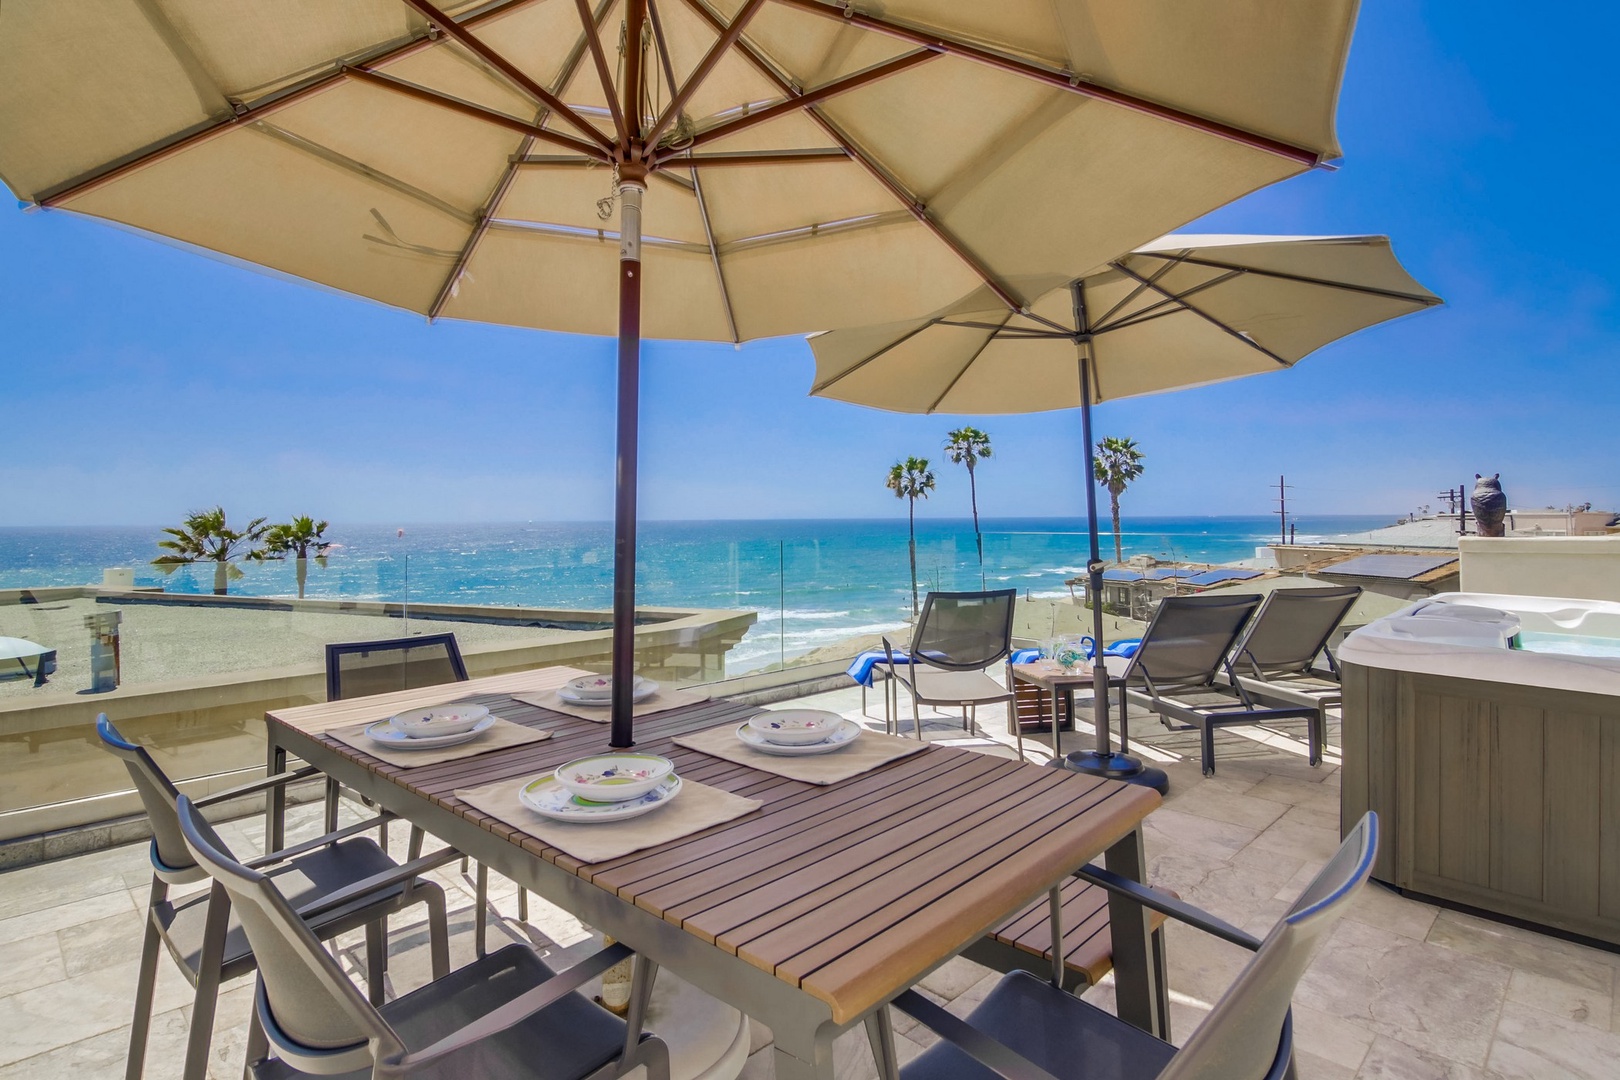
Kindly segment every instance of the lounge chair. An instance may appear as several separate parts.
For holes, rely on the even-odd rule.
[[[1163,598],[1121,677],[1120,695],[1122,732],[1127,705],[1138,704],[1159,715],[1168,728],[1173,720],[1200,732],[1202,774],[1209,776],[1215,772],[1214,729],[1224,726],[1261,724],[1290,719],[1306,719],[1308,723],[1310,765],[1320,764],[1323,736],[1320,710],[1314,705],[1264,706],[1256,703],[1242,685],[1220,686],[1216,678],[1225,670],[1230,679],[1229,660],[1242,631],[1262,602],[1260,595],[1207,595]]]
[[[1012,626],[1017,590],[1010,589],[984,592],[928,593],[908,650],[909,665],[900,660],[897,651],[886,637],[881,639],[887,662],[887,675],[893,687],[904,685],[910,693],[916,736],[923,739],[919,704],[956,706],[962,709],[964,730],[970,730],[979,705],[1013,701],[1014,691],[991,678],[985,669],[1005,659],[1012,651]],[[898,716],[892,726],[898,730]]]
[[[257,961],[241,924],[218,889],[170,902],[168,888],[208,878],[183,841],[177,809],[183,797],[144,748],[125,739],[103,713],[96,722],[102,746],[123,761],[148,814],[153,836],[149,858],[153,869],[126,1070],[126,1080],[139,1080],[143,1070],[160,944],[168,949],[195,990],[183,1076],[187,1080],[204,1080],[219,984],[254,970]],[[307,914],[306,935],[324,941],[355,928],[365,927],[369,991],[374,1002],[382,1002],[389,915],[419,903],[428,908],[431,964],[436,978],[449,972],[445,896],[440,886],[416,876],[456,858],[450,850],[399,867],[373,840],[354,835],[374,826],[376,821],[364,821],[247,863],[259,878],[277,883]],[[314,775],[316,770],[307,768],[255,781],[193,802],[193,811]],[[343,894],[343,904],[326,904],[317,915],[308,909]]]
[[[1256,954],[1180,1049],[1028,973],[1008,974],[963,1020],[912,989],[900,994],[892,1004],[939,1035],[941,1039],[900,1069],[887,1010],[880,1009],[866,1024],[882,1080],[1149,1080],[1280,1080],[1293,1074],[1291,998],[1312,957],[1368,877],[1377,846],[1377,818],[1369,813],[1350,831],[1343,844],[1263,940],[1170,897],[1092,866],[1077,875]]]
[[[272,878],[237,860],[191,802],[182,797],[178,807],[180,833],[190,853],[240,915],[247,938],[262,958],[247,1042],[248,1074],[256,1080],[343,1076],[357,1080],[408,1077],[558,1080],[607,1080],[644,1065],[648,1080],[668,1080],[668,1052],[662,1041],[639,1032],[656,968],[637,957],[630,1019],[623,1022],[576,991],[588,980],[634,954],[622,945],[611,946],[558,974],[525,944],[508,946],[380,1006],[363,998],[310,931],[308,922],[349,902],[342,892],[296,907]]]
[[[1320,726],[1325,730],[1327,708],[1340,705],[1342,695],[1337,664],[1328,642],[1362,592],[1360,586],[1277,589],[1269,595],[1234,648],[1230,673],[1222,671],[1216,681],[1231,686],[1233,680],[1258,702],[1279,707],[1312,706],[1318,709]],[[1326,660],[1326,671],[1315,666],[1319,657]]]

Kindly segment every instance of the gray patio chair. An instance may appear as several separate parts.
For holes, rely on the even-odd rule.
[[[168,899],[169,887],[206,880],[207,873],[191,855],[181,836],[178,806],[182,797],[144,747],[130,743],[102,713],[96,724],[102,746],[123,761],[146,810],[153,834],[149,855],[153,870],[126,1071],[126,1080],[139,1080],[143,1070],[160,944],[165,946],[195,990],[183,1076],[188,1080],[201,1080],[205,1075],[219,984],[254,970],[256,959],[243,930],[218,887],[174,902]],[[431,963],[436,976],[449,971],[445,897],[441,887],[416,875],[456,857],[451,851],[399,866],[372,840],[354,835],[377,824],[369,819],[250,862],[305,909],[342,893],[345,903],[326,906],[307,928],[313,936],[325,941],[352,929],[365,927],[369,992],[380,1003],[386,966],[386,918],[419,902],[428,908]],[[214,805],[314,775],[312,767],[255,781],[192,802],[196,808]]]
[[[1262,941],[1196,908],[1093,866],[1077,875],[1225,940],[1254,951],[1254,957],[1180,1049],[1028,973],[1008,974],[964,1020],[910,989],[892,1004],[941,1036],[940,1040],[901,1069],[896,1066],[892,1028],[883,1009],[866,1024],[883,1080],[1123,1080],[1281,1080],[1292,1073],[1291,997],[1318,947],[1369,875],[1378,840],[1377,817],[1369,813],[1349,832],[1345,842]]]
[[[327,700],[331,701],[468,680],[469,676],[454,633],[445,633],[384,640],[327,644],[326,649]],[[486,951],[488,868],[479,863],[476,872],[475,947],[480,957]],[[327,806],[328,828],[335,828],[337,799],[341,796],[353,797],[371,807],[371,802],[342,791],[336,781],[327,779]],[[527,890],[518,889],[518,917],[525,922],[529,916]],[[380,827],[380,842],[387,848],[386,823]],[[465,855],[461,860],[463,874],[469,867]]]
[[[1320,728],[1325,732],[1327,708],[1340,704],[1342,696],[1337,663],[1329,646],[1330,639],[1363,591],[1359,586],[1323,587],[1273,590],[1235,645],[1230,673],[1221,672],[1217,681],[1230,686],[1234,681],[1259,702],[1280,707],[1302,705],[1318,708]],[[1316,666],[1319,657],[1326,660],[1325,672]]]
[[[962,708],[964,730],[970,730],[979,705],[1014,701],[1014,691],[991,678],[984,670],[1010,655],[1016,589],[981,592],[928,593],[909,646],[910,664],[896,663],[894,647],[886,637],[882,639],[890,687],[905,686],[910,694],[916,735],[923,739],[919,704],[956,706]],[[897,734],[900,721],[896,715],[893,726]]]
[[[187,849],[227,895],[261,961],[247,1048],[248,1071],[257,1080],[286,1080],[306,1076],[393,1077],[562,1080],[605,1079],[644,1065],[650,1080],[668,1080],[668,1053],[663,1042],[640,1031],[656,967],[637,956],[630,1017],[624,1022],[576,992],[586,981],[633,954],[624,946],[614,945],[557,974],[526,946],[512,944],[378,1008],[361,995],[311,932],[308,920],[340,907],[359,890],[397,882],[399,873],[385,873],[312,905],[296,906],[271,877],[235,859],[194,805],[181,798],[178,823]]]
[[[1320,710],[1313,705],[1267,706],[1257,704],[1241,684],[1230,678],[1230,658],[1240,635],[1263,599],[1253,594],[1230,596],[1209,594],[1162,599],[1137,649],[1121,676],[1120,713],[1124,718],[1128,704],[1138,704],[1159,715],[1168,728],[1173,720],[1200,733],[1201,772],[1207,776],[1215,773],[1214,730],[1220,726],[1261,724],[1292,719],[1307,719],[1310,765],[1320,764],[1323,735]],[[1223,687],[1216,682],[1224,668],[1232,685]]]

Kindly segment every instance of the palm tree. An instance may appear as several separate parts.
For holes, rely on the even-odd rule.
[[[163,529],[171,538],[158,541],[157,546],[169,552],[153,560],[152,564],[167,576],[186,564],[215,562],[214,595],[227,595],[229,581],[243,577],[242,571],[233,563],[238,560],[261,561],[267,556],[265,550],[255,546],[266,534],[265,518],[254,519],[241,531],[228,528],[224,508],[216,507],[211,510],[194,512],[186,517],[181,527]]]
[[[1105,437],[1097,444],[1094,465],[1095,480],[1105,485],[1111,496],[1112,521],[1117,563],[1123,563],[1119,498],[1129,484],[1143,474],[1142,455],[1133,439],[1116,437]]]
[[[327,560],[327,551],[333,545],[323,539],[324,530],[329,526],[327,521],[316,522],[309,516],[298,516],[289,523],[272,525],[265,535],[268,558],[284,559],[289,553],[295,557],[298,598],[304,599],[311,551],[316,565],[325,568]]]
[[[944,450],[950,462],[967,466],[970,483],[970,493],[977,552],[981,575],[981,589],[985,588],[982,536],[977,509],[975,467],[977,461],[988,458],[993,454],[989,436],[981,430],[968,426],[949,432]]]
[[[885,484],[897,497],[908,499],[909,547],[914,619],[919,614],[915,534],[915,503],[918,498],[926,498],[935,487],[935,478],[929,467],[928,459],[909,457],[890,468]]]

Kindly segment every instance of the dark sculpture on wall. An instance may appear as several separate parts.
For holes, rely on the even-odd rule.
[[[1504,522],[1507,510],[1507,500],[1499,482],[1499,473],[1487,478],[1476,473],[1476,484],[1470,499],[1472,512],[1475,519],[1478,535],[1484,537],[1501,537],[1505,535]]]

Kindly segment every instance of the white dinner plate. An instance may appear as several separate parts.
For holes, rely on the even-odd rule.
[[[391,719],[377,722],[367,727],[364,733],[374,741],[391,749],[412,751],[447,747],[471,741],[477,738],[496,723],[497,717],[487,715],[470,730],[449,735],[416,737],[406,735],[393,726]]]
[[[611,700],[597,697],[581,696],[566,686],[557,689],[557,694],[560,699],[571,704],[591,707],[608,708],[611,704]],[[659,691],[660,685],[652,680],[638,677],[635,682],[632,698],[633,703],[639,703],[651,697]]]
[[[519,793],[520,801],[531,810],[549,819],[577,823],[603,823],[637,817],[657,809],[675,798],[682,786],[681,778],[672,774],[653,790],[633,800],[605,803],[583,800],[572,794],[550,773],[525,783]]]
[[[832,735],[820,742],[807,744],[789,745],[772,743],[764,738],[745,721],[737,730],[737,738],[746,745],[763,753],[781,756],[807,756],[834,752],[848,745],[861,735],[863,729],[860,724],[852,720],[845,719]]]

